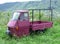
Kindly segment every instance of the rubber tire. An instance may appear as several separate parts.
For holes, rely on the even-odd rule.
[[[12,34],[11,33],[7,28],[6,33],[9,37],[12,37]],[[7,30],[8,30],[8,31],[7,32]]]

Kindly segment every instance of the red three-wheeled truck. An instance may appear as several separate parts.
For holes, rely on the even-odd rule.
[[[30,30],[34,31],[39,30],[44,30],[48,28],[51,28],[53,24],[52,21],[40,21],[42,20],[37,21],[33,21],[33,17],[34,13],[33,11],[35,10],[32,10],[32,21],[30,23],[29,18],[29,10],[19,10],[15,12],[14,13],[12,19],[8,22],[7,27],[8,25],[7,34],[14,36],[20,37],[25,35],[25,36],[30,34]]]

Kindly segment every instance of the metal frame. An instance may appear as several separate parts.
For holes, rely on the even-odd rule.
[[[51,1],[52,3],[52,0],[50,0],[50,8],[48,9],[29,9],[27,10],[32,10],[32,24],[33,22],[33,18],[34,10],[39,10],[39,20],[41,20],[40,11],[43,10],[50,10],[51,12],[51,17],[50,21],[52,21],[53,15],[53,10],[51,6],[52,5]]]
[[[53,10],[51,6],[52,4],[52,2],[51,4],[52,0],[50,0],[50,3],[49,8],[45,9],[26,9],[28,10],[32,10],[32,24],[33,22],[34,17],[33,19],[34,10],[39,10],[39,20],[41,20],[40,11],[43,10],[50,10],[51,14],[50,21],[52,21],[53,17]]]
[[[34,14],[34,10],[38,10],[39,12],[39,20],[41,20],[40,11],[43,10],[50,10],[51,12],[51,17],[50,21],[52,21],[53,13],[53,9],[49,8],[51,9],[27,9],[32,11],[32,23],[33,25],[33,20],[34,20],[33,16]]]

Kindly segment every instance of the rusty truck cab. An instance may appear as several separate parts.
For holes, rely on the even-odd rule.
[[[7,27],[8,25],[8,31],[7,29],[8,34],[15,35],[13,36],[18,36],[29,35],[29,25],[30,27],[29,20],[29,16],[28,12],[30,11],[26,10],[20,10],[16,12],[13,14],[13,15],[12,19],[8,22]]]

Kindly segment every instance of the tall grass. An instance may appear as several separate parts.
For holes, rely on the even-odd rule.
[[[7,23],[9,20],[11,16],[11,12],[0,12],[0,25],[2,26],[7,25]]]
[[[53,27],[46,30],[45,33],[41,32],[40,33],[27,36],[20,38],[14,38],[16,37],[11,38],[7,35],[6,35],[5,31],[6,33],[7,26],[6,25],[9,20],[11,16],[11,12],[0,12],[0,44],[60,44],[60,21],[59,23],[56,19],[55,22],[54,20]]]
[[[1,26],[0,29],[0,43],[3,44],[60,44],[60,25],[56,22],[55,22],[52,28],[46,30],[45,33],[40,32],[40,33],[27,36],[20,38],[14,38],[16,37],[10,38],[7,34],[6,36],[5,30],[6,32],[6,27],[5,26]]]

